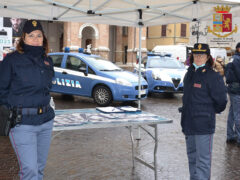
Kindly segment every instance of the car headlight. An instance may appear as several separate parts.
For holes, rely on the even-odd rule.
[[[116,83],[124,86],[133,86],[131,85],[133,84],[128,81],[124,79],[118,78],[116,79]]]
[[[155,80],[161,80],[160,74],[156,73],[157,72],[152,72],[152,78]]]

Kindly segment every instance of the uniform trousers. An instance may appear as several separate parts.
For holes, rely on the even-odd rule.
[[[236,95],[236,94],[229,93],[230,100],[231,104],[230,105],[228,117],[227,124],[227,140],[236,139],[239,144],[240,144],[240,95]]]
[[[9,136],[12,145],[15,151],[18,160],[19,166],[19,174],[20,180],[43,180],[43,173],[46,163],[49,149],[51,141],[51,137],[53,125],[53,119],[41,125],[18,125],[11,129]]]
[[[190,176],[190,180],[210,180],[211,174],[211,164],[212,148],[213,138],[213,134],[209,134],[205,135],[185,135],[187,152],[188,159]]]

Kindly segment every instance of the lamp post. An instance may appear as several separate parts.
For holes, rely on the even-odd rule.
[[[199,29],[201,25],[199,21],[198,20],[196,24],[195,22],[195,24],[191,26],[191,32],[193,36],[196,35],[197,41],[198,44],[200,34],[202,36],[207,36],[207,27],[204,28],[204,31],[200,31]]]

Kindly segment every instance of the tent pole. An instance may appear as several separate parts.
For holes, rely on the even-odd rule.
[[[138,78],[138,91],[139,89],[138,94],[138,109],[141,110],[141,59],[142,61],[141,47],[142,45],[141,40],[142,34],[141,36],[142,32],[142,26],[139,26],[139,59],[138,61],[139,69],[138,73],[139,71]]]
[[[139,68],[138,73],[138,109],[141,110],[141,63],[142,57],[141,50],[142,42],[141,44],[142,34],[142,26],[144,25],[142,21],[142,9],[138,9],[139,17],[139,23],[138,21],[139,29],[139,56],[138,63],[139,67],[138,70]]]
[[[139,29],[139,56],[138,63],[139,67],[138,70],[139,68],[138,74],[139,72],[138,77],[138,109],[141,110],[141,64],[142,56],[141,51],[142,47],[141,49],[142,43],[141,41],[142,37],[142,25],[143,27],[142,18],[142,9],[138,9],[139,17],[139,23],[138,21]]]

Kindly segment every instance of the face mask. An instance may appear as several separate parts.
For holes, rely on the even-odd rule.
[[[194,66],[196,70],[201,67],[205,66],[205,64],[203,64],[199,66],[197,66],[194,62],[193,65]]]

